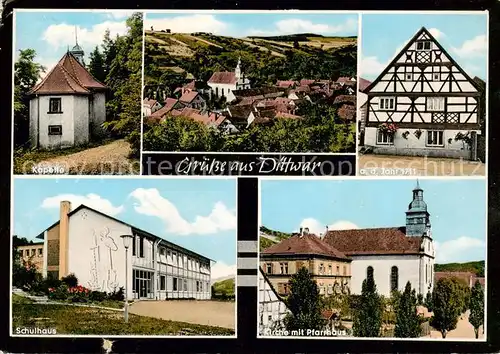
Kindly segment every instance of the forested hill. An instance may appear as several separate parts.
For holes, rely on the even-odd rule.
[[[481,261],[475,261],[464,263],[455,263],[439,264],[435,264],[434,268],[436,272],[471,272],[475,274],[479,277],[484,277],[485,263],[484,259]]]
[[[291,237],[293,234],[291,233],[287,233],[270,229],[264,226],[261,226],[260,228],[260,232],[265,234],[268,235],[276,237],[276,238],[281,240],[284,239]]]
[[[356,77],[357,50],[355,37],[327,37],[314,34],[302,34],[274,37],[235,38],[204,33],[170,33],[148,29],[146,33],[145,52],[145,85],[154,85],[169,82],[174,86],[193,78],[206,82],[215,71],[233,71],[240,57],[243,73],[251,80],[253,87],[275,84],[277,80],[322,79],[336,79],[341,76]]]

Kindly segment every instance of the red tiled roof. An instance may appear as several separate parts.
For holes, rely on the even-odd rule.
[[[208,115],[204,115],[200,113],[202,112],[196,109],[186,107],[181,110],[172,110],[172,116],[180,116],[190,118],[196,121],[206,124],[213,122],[217,119],[215,114]]]
[[[459,279],[463,281],[468,285],[466,286],[473,286],[475,282],[475,274],[471,272],[455,272],[449,271],[451,272],[436,272],[434,273],[434,277],[436,282],[441,279],[446,278],[454,278],[452,277]]]
[[[261,254],[266,255],[314,255],[346,260],[351,260],[346,255],[328,244],[315,235],[311,234],[300,235],[296,234],[262,251]]]
[[[216,119],[214,123],[216,125],[214,126],[219,126],[223,122],[225,121],[227,117],[223,115],[219,115],[217,119]]]
[[[333,317],[337,317],[337,312],[333,310],[329,309],[326,309],[321,311],[321,314],[324,319],[329,320]]]
[[[393,227],[391,228],[355,229],[347,230],[331,230],[327,232],[323,240],[331,246],[348,255],[377,254],[420,254],[421,237],[410,237],[406,236],[406,231],[405,227]]]
[[[32,94],[63,94],[67,93],[84,94],[88,94],[93,89],[95,90],[106,89],[106,86],[95,79],[78,61],[73,55],[68,52],[61,59],[39,84],[35,85],[29,93]]]
[[[295,85],[296,83],[295,81],[289,80],[278,80],[277,82],[277,86],[287,88]]]
[[[298,87],[295,90],[295,92],[309,92],[311,91],[309,86],[305,85],[302,85]]]
[[[340,95],[336,96],[333,103],[335,104],[340,103],[350,103],[354,105],[356,104],[356,96],[354,95]]]
[[[173,108],[177,102],[177,100],[172,98],[166,98],[164,106],[158,110],[152,113],[150,117],[156,118],[160,118],[164,115],[170,112]]]
[[[153,107],[158,101],[154,99],[144,99],[143,103],[149,106],[149,107]]]
[[[339,77],[336,82],[341,83],[351,82],[351,77]]]
[[[186,90],[180,98],[179,101],[189,103],[193,101],[198,95],[198,93],[199,92],[195,91]]]
[[[301,116],[296,115],[285,112],[277,112],[275,117],[278,118],[298,119],[303,119],[303,117]]]
[[[365,79],[361,78],[359,78],[359,91],[364,91],[371,83],[371,82]]]
[[[238,81],[236,77],[235,72],[214,72],[210,79],[209,78],[208,83],[219,84],[234,84]]]
[[[315,80],[307,79],[301,79],[300,82],[300,86],[307,86],[312,84],[316,81]]]

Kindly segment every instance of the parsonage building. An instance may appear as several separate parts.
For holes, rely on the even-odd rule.
[[[171,298],[211,299],[211,259],[165,240],[157,236],[84,205],[71,210],[71,203],[63,200],[60,205],[60,219],[41,233],[38,238],[43,240],[43,261],[42,272],[44,276],[62,277],[72,273],[78,278],[79,284],[93,290],[111,292],[125,286],[126,274],[126,261],[128,265],[127,299],[149,299],[160,300]],[[121,235],[131,235],[133,238],[127,252]]]

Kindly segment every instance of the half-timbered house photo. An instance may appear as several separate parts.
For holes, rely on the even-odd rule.
[[[427,27],[424,20],[417,28],[417,21],[409,21],[415,30],[399,47],[395,46],[396,52],[392,59],[385,63],[372,56],[373,52],[369,50],[363,59],[360,70],[364,85],[359,85],[364,98],[359,107],[360,115],[364,121],[360,126],[360,152],[387,155],[409,156],[460,159],[468,161],[484,161],[485,153],[485,121],[486,51],[486,16],[473,16],[471,21],[479,30],[479,34],[471,39],[459,40],[455,37],[467,38],[472,36],[462,30],[455,34],[445,19],[439,28],[429,26],[440,25],[434,22]],[[395,32],[399,23],[405,16],[399,16],[399,20],[392,25],[377,29],[371,26],[372,21],[368,20],[367,24],[370,28],[363,27],[364,32],[375,30],[379,32],[382,41]],[[463,22],[454,22],[453,27],[461,26],[464,21],[467,27],[467,16],[463,15]],[[406,26],[404,33],[408,35],[410,26]],[[483,22],[481,28],[477,22]]]

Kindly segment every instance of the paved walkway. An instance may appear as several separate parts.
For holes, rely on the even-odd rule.
[[[134,170],[133,165],[128,158],[130,151],[130,144],[124,140],[120,139],[107,144],[81,151],[76,153],[49,159],[42,162],[43,165],[56,165],[61,167],[66,171],[76,172],[79,174],[131,174]]]
[[[167,301],[140,301],[133,304],[130,308],[130,313],[145,316],[153,317],[168,320],[184,322],[196,324],[222,327],[226,328],[235,329],[235,315],[236,307],[235,302],[212,301],[208,300],[203,301],[189,300],[171,300]]]

